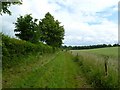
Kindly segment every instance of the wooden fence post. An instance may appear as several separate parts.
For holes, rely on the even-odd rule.
[[[105,60],[104,64],[105,68],[105,74],[107,77],[108,73],[108,60],[109,56],[105,56]]]
[[[77,52],[77,56],[78,58],[78,54]]]

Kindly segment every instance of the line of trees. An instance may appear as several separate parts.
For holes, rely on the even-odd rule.
[[[69,49],[76,50],[89,49],[102,48],[109,47],[113,47],[120,46],[119,44],[112,44],[114,45],[108,44],[109,45],[105,44],[100,44],[98,45],[83,46],[66,46],[66,45],[61,47],[64,49]]]
[[[15,33],[16,37],[20,38],[20,39],[28,41],[33,43],[37,43],[42,42],[53,47],[60,47],[62,45],[62,41],[64,38],[64,27],[59,24],[61,23],[57,20],[55,20],[53,16],[48,12],[49,13],[46,13],[45,17],[39,21],[38,25],[37,23],[38,19],[32,19],[34,18],[30,15],[32,14],[27,14],[24,16],[20,16],[14,24],[15,24],[15,30],[13,30],[17,33],[16,34]]]
[[[15,24],[15,28],[14,32],[16,32],[15,36],[19,38],[19,39],[28,41],[34,43],[43,42],[53,47],[60,47],[62,45],[62,41],[64,38],[64,27],[60,25],[61,23],[57,20],[55,20],[53,16],[48,12],[43,19],[40,20],[38,24],[37,23],[38,19],[32,19],[34,18],[30,15],[32,14],[27,14],[24,16],[20,16],[14,24]],[[0,2],[0,14],[1,16],[4,12],[4,14],[8,14],[11,15],[11,10],[10,12],[9,8],[11,5],[16,5],[16,4],[20,5],[22,4],[22,0],[14,0],[6,1],[8,0],[4,0]]]
[[[23,59],[24,58],[29,56],[30,55],[41,55],[47,53],[53,53],[59,50],[59,46],[60,48],[62,44],[62,40],[64,39],[64,28],[58,20],[55,20],[53,16],[48,12],[43,19],[39,20],[38,19],[34,19],[31,14],[27,14],[23,16],[18,17],[16,22],[14,23],[15,27],[14,32],[15,32],[15,36],[20,39],[12,38],[8,37],[10,36],[5,35],[2,33],[0,33],[0,37],[2,38],[2,42],[1,42],[0,46],[2,50],[2,62],[3,68],[9,68],[13,66],[18,65],[19,62],[20,64]],[[0,2],[0,7],[1,5],[0,11],[0,15],[6,14],[11,15],[12,12],[9,9],[9,8],[11,5],[22,4],[22,0],[12,0],[17,2]]]

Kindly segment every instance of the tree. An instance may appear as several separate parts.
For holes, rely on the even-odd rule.
[[[18,18],[17,17],[17,22],[15,24],[15,30],[14,31],[18,33],[14,34],[19,38],[23,40],[29,41],[33,43],[37,43],[39,40],[38,26],[36,22],[37,22],[37,19],[32,20],[34,19],[32,18],[31,14],[26,14],[28,15],[23,16],[25,17],[21,16]]]
[[[108,44],[108,47],[112,47],[112,45],[110,44]]]
[[[45,18],[41,19],[41,22],[40,20],[39,25],[42,37],[41,35],[41,41],[42,41],[51,46],[56,47],[60,47],[62,45],[62,41],[64,38],[63,39],[64,35],[64,27],[59,24],[61,23],[57,20],[54,20],[54,17],[48,12],[45,16]]]
[[[22,0],[10,0],[8,3],[8,0],[2,0],[4,1],[0,1],[0,15],[2,15],[2,13],[3,13],[11,15],[11,11],[9,9],[10,6],[13,5],[19,4],[18,5],[22,4]]]
[[[113,44],[114,47],[119,46],[120,46],[119,43],[117,44]]]

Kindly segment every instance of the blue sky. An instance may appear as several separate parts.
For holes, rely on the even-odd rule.
[[[71,46],[78,45],[86,45],[101,44],[106,43],[104,44],[109,44],[118,43],[118,0],[23,0],[23,4],[19,6],[17,5],[9,7],[12,12],[12,16],[6,15],[0,16],[0,17],[2,20],[2,22],[0,22],[0,25],[2,25],[2,32],[11,36],[14,37],[14,26],[13,22],[15,22],[17,17],[18,17],[21,15],[29,14],[31,13],[33,17],[38,19],[42,19],[47,12],[49,12],[57,19],[61,22],[61,25],[64,25],[65,31],[65,37],[64,41],[63,39],[64,45],[73,45]]]

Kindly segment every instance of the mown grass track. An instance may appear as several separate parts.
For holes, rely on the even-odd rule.
[[[16,88],[76,88],[89,87],[91,86],[86,83],[86,79],[81,75],[80,74],[79,66],[74,62],[73,57],[70,53],[66,52],[59,52],[59,54],[49,55],[42,57],[41,59],[48,60],[44,65],[40,65],[41,60],[35,60],[34,63],[27,66],[27,65],[22,68],[22,66],[20,67],[22,71],[22,72],[17,73],[15,72],[9,72],[10,75],[7,75],[4,73],[5,76],[3,76],[4,83],[3,88],[7,88],[5,87],[11,88],[9,87]],[[26,70],[25,71],[22,69],[26,68]],[[19,68],[17,68],[17,69],[19,72]],[[37,58],[39,59],[41,58]],[[12,77],[9,77],[10,76]]]

